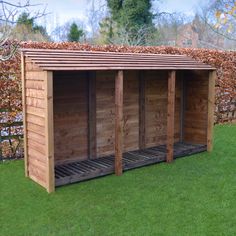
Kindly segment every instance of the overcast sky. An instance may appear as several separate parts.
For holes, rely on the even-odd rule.
[[[59,15],[62,21],[66,20],[70,18],[75,18],[75,17],[83,19],[86,15],[86,14],[88,7],[92,0],[35,0],[30,2],[42,2],[48,5],[48,9],[49,11]],[[178,12],[183,12],[187,14],[193,14],[194,10],[199,4],[202,0],[162,0],[160,4],[158,4],[160,10],[162,11],[173,12],[177,11]],[[101,2],[101,0],[95,0],[95,3]]]
[[[86,15],[92,0],[32,0],[30,1],[32,4],[37,3],[42,3],[45,7],[47,4],[47,11],[51,13],[46,22],[40,22],[45,24],[47,24],[47,28],[55,27],[55,24],[62,24],[69,20],[73,18],[77,18],[82,21],[86,19]],[[159,11],[172,12],[182,12],[188,15],[193,15],[197,7],[203,0],[160,0],[154,5],[158,6]],[[107,0],[94,0],[96,5],[101,4]],[[15,2],[15,3],[19,2],[24,3],[24,0],[10,0],[10,2]]]

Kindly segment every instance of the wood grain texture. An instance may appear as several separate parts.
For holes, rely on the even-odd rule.
[[[211,70],[212,67],[203,63],[197,61],[189,57],[182,55],[168,55],[137,53],[102,52],[85,51],[67,50],[60,50],[32,49],[22,49],[27,58],[34,62],[34,64],[40,67],[44,70],[113,70],[138,70],[142,69],[147,70],[156,70],[160,69],[171,70],[176,70],[183,69],[190,70],[194,69]]]
[[[144,149],[146,145],[145,140],[146,140],[145,125],[146,105],[145,107],[146,100],[146,96],[145,92],[146,92],[145,72],[143,71],[139,71],[139,147],[140,149]]]
[[[168,162],[172,162],[173,160],[173,153],[174,137],[174,133],[175,115],[175,90],[176,76],[176,72],[174,71],[170,71],[168,74],[168,95],[167,114],[167,145],[166,143],[167,148],[167,152],[166,161]]]
[[[200,144],[207,144],[207,124],[208,102],[208,72],[202,71],[194,71],[190,72],[184,72],[185,96],[185,106],[184,117],[183,136],[183,140],[186,142]]]
[[[97,157],[96,148],[96,73],[94,72],[87,72],[88,88],[88,158],[93,159]]]
[[[46,181],[47,191],[50,193],[54,191],[55,191],[55,187],[54,166],[54,129],[53,108],[53,72],[46,71],[45,82],[45,99],[46,103],[45,112],[45,151],[47,164],[46,168]]]
[[[26,101],[25,88],[26,84],[25,73],[25,59],[23,53],[21,53],[21,73],[22,91],[22,100],[23,114],[23,118],[24,136],[24,160],[25,172],[25,176],[27,177],[29,176],[28,163],[28,158],[27,141],[27,130],[26,109]]]
[[[121,175],[123,171],[122,168],[122,164],[123,144],[123,71],[118,71],[116,75],[115,82],[115,174],[119,176],[120,175]]]
[[[114,154],[114,144],[115,114],[115,72],[96,72],[96,100],[97,98],[96,105],[96,120],[97,124],[96,125],[97,147],[97,157]]]
[[[83,160],[88,158],[88,86],[86,73],[82,72],[64,72],[62,73],[54,73],[54,80],[53,87],[54,93],[53,97],[54,109],[54,145],[55,164],[63,163],[65,162],[77,160]]]
[[[35,181],[47,189],[47,179],[46,177],[47,173],[46,150],[46,124],[45,120],[46,108],[46,88],[44,84],[47,78],[47,72],[40,71],[40,69],[32,65],[28,62],[25,63],[29,66],[25,68],[26,71],[24,75],[25,79],[24,84],[23,82],[24,100],[23,105],[24,109],[25,137],[24,135],[25,142],[25,146],[26,154],[28,162],[28,176]]]
[[[207,124],[207,150],[208,152],[212,151],[213,147],[213,136],[214,118],[215,98],[215,85],[216,75],[216,71],[211,71],[213,72],[209,72],[209,77],[208,94],[208,106],[207,104],[208,109],[208,113],[207,118],[208,119]]]
[[[145,146],[150,147],[160,145],[166,143],[166,133],[167,101],[167,72],[161,71],[150,71],[145,74],[146,85],[145,94]]]

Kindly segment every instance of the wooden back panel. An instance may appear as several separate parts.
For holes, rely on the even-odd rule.
[[[87,138],[88,134],[88,89],[87,76],[86,72],[55,72],[54,75],[54,81],[53,85],[54,93],[54,141],[55,163],[58,164],[65,161],[82,160],[87,159],[88,147],[88,142]]]
[[[168,71],[150,71],[145,73],[145,107],[145,137],[146,147],[150,147],[158,145],[164,144],[166,143],[167,121],[167,111],[168,81],[167,79],[168,75]],[[175,110],[175,140],[176,142],[180,140],[180,115],[181,109],[180,105],[181,91],[181,81],[180,74],[177,73],[176,85]]]
[[[55,154],[55,160],[56,164],[62,163],[66,161],[81,160],[88,158],[88,74],[85,72],[56,72],[54,75],[54,132]],[[145,115],[146,119],[145,124],[145,146],[149,147],[167,143],[166,142],[167,100],[167,72],[161,71],[145,72]],[[114,142],[115,100],[114,96],[115,84],[115,71],[101,71],[96,73],[96,146],[97,157],[114,154]],[[124,152],[139,149],[139,90],[139,71],[124,71]],[[180,105],[181,87],[180,79],[177,79],[176,88],[175,139],[178,142],[180,138]]]
[[[191,72],[185,72],[184,76],[185,90],[185,100],[184,123],[183,131],[184,135],[184,141],[192,143],[205,144],[207,140],[207,118],[208,106],[207,108],[208,100],[208,71],[193,71]]]

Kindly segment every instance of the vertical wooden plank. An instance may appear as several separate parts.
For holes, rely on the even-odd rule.
[[[209,77],[208,94],[208,114],[207,131],[207,150],[208,152],[212,151],[213,147],[213,136],[214,118],[215,98],[215,85],[216,75],[216,71],[210,71],[209,73]]]
[[[24,158],[25,172],[25,176],[27,177],[29,176],[28,165],[28,158],[27,141],[27,130],[26,113],[26,100],[25,89],[26,91],[25,84],[25,60],[23,52],[21,52],[21,70],[22,88],[22,99],[23,115],[23,119],[24,137]]]
[[[180,142],[183,142],[184,132],[184,121],[185,105],[185,100],[186,98],[185,93],[186,89],[185,86],[184,73],[183,71],[179,72],[181,73],[180,77],[181,81],[181,89],[180,106]]]
[[[174,136],[174,130],[175,104],[175,88],[176,72],[174,71],[170,71],[168,74],[168,94],[167,121],[167,157],[166,161],[168,162],[172,162],[173,160],[173,154]]]
[[[88,157],[89,159],[93,159],[96,158],[97,154],[96,153],[96,72],[88,72]]]
[[[49,193],[55,191],[55,187],[54,166],[54,132],[53,128],[54,124],[53,117],[53,72],[49,71],[47,71],[45,76],[45,99],[46,103],[45,116],[45,125],[46,155],[47,162],[46,171],[46,182],[47,190]]]
[[[123,143],[123,70],[122,72],[121,70],[117,72],[115,79],[115,174],[117,175],[121,175],[123,170],[122,169],[122,163]]]
[[[139,71],[139,149],[144,149],[145,147],[145,112],[145,78],[144,71]]]

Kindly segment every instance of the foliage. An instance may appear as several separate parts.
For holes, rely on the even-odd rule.
[[[113,37],[117,35],[119,39],[123,39],[124,36],[127,36],[127,39],[124,44],[133,45],[144,45],[147,39],[149,33],[151,33],[154,28],[152,20],[154,16],[151,11],[151,0],[139,0],[135,1],[131,0],[107,0],[107,4],[110,11],[111,16],[111,20],[115,22],[115,27],[117,27],[113,29]],[[109,28],[108,33],[112,35],[110,31],[113,28]],[[113,26],[110,23],[109,27]],[[140,40],[140,35],[142,36]]]
[[[22,121],[22,114],[21,91],[21,83],[20,60],[20,56],[17,52],[13,57],[6,61],[0,63],[0,92],[1,96],[0,103],[0,136],[22,135],[23,131],[23,127],[22,126],[15,125],[17,121]],[[20,137],[16,136],[16,138],[12,138],[4,141],[0,143],[0,159],[3,154],[3,157],[8,158],[17,157],[22,156],[21,141]]]
[[[12,37],[16,39],[21,40],[28,41],[26,40],[43,41],[50,41],[49,35],[47,33],[46,28],[42,26],[35,23],[35,18],[30,16],[30,13],[24,12],[21,14],[20,14],[17,20],[16,26],[14,27],[13,28]]]
[[[223,0],[218,0],[216,3],[216,10],[215,14],[217,22],[215,26],[216,28],[220,28],[224,27],[227,33],[231,34],[234,30],[234,33],[236,33],[234,27],[236,26],[234,25],[236,22],[236,1],[228,0],[227,1]]]
[[[73,42],[78,42],[80,39],[84,34],[83,30],[78,28],[77,24],[76,23],[72,23],[70,27],[70,31],[68,35],[68,41]]]
[[[170,235],[193,236],[212,235],[236,235],[236,204],[235,200],[236,192],[235,184],[236,180],[235,170],[236,162],[236,153],[235,149],[236,137],[236,126],[231,125],[225,126],[220,125],[215,127],[214,149],[212,153],[203,153],[188,157],[178,159],[171,164],[163,163],[128,171],[119,177],[112,175],[92,180],[58,188],[55,194],[47,194],[44,189],[24,176],[23,161],[17,161],[0,164],[0,188],[1,234],[9,236],[38,235],[105,235],[138,235]]]
[[[208,2],[208,6],[204,9],[203,16],[202,16],[213,31],[227,39],[234,41],[236,41],[236,26],[235,28],[236,22],[236,1],[234,0],[213,0],[215,1],[210,1]]]

